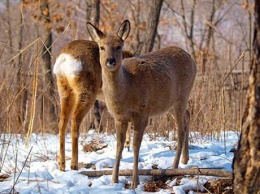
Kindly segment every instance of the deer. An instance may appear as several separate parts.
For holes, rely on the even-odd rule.
[[[101,66],[99,60],[99,50],[97,42],[86,40],[74,40],[65,45],[61,50],[57,58],[53,68],[53,72],[56,76],[57,87],[60,99],[60,117],[58,126],[59,132],[59,153],[57,157],[58,164],[61,171],[65,171],[65,139],[66,129],[70,116],[71,118],[71,129],[72,145],[71,170],[78,170],[78,148],[79,128],[82,121],[93,105],[98,100],[104,101],[104,96],[102,92]],[[123,51],[124,57],[133,57],[132,53],[128,51]],[[126,146],[129,150],[130,142],[130,129],[127,138]]]
[[[172,111],[176,121],[178,138],[176,153],[173,163],[173,169],[178,168],[181,154],[182,154],[182,163],[187,164],[189,157],[188,148],[189,126],[189,113],[187,109],[190,94],[194,84],[197,70],[197,66],[189,54],[179,47],[173,46],[167,47],[156,51],[125,59],[121,56],[124,43],[130,32],[130,20],[125,20],[120,26],[116,34],[106,34],[89,22],[86,25],[92,39],[98,43],[100,54],[100,60],[102,75],[102,90],[105,98],[105,102],[109,111],[113,116],[116,128],[116,136],[117,142],[115,163],[113,169],[111,182],[118,183],[119,166],[126,137],[127,125],[128,122],[133,122],[133,151],[134,159],[131,188],[136,188],[139,183],[138,166],[139,151],[145,129],[148,123],[148,119]]]

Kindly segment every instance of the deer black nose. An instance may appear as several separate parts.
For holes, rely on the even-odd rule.
[[[117,63],[116,62],[115,58],[107,58],[107,63],[112,66],[113,66]]]

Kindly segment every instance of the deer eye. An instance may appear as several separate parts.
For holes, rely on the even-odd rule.
[[[118,46],[115,48],[119,51],[121,51],[122,47],[120,46]]]
[[[101,51],[104,51],[105,49],[102,45],[100,48]]]

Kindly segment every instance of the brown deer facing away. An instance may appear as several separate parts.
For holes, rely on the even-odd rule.
[[[84,40],[75,40],[64,46],[56,60],[53,71],[56,76],[61,109],[60,113],[59,130],[60,141],[59,144],[60,148],[58,159],[59,169],[65,171],[65,141],[66,127],[69,119],[71,116],[71,125],[72,147],[71,169],[76,170],[78,169],[78,146],[79,128],[83,119],[93,105],[96,99],[104,100],[101,88],[102,87],[101,70],[101,66],[99,60],[99,49],[96,42]],[[123,52],[124,57],[132,57],[133,55],[127,51]],[[130,142],[130,130],[127,137]]]
[[[134,131],[133,144],[134,160],[132,188],[136,188],[139,183],[138,170],[138,163],[139,151],[144,131],[147,125],[149,117],[160,115],[172,109],[178,128],[178,144],[175,158],[173,164],[173,168],[178,168],[181,153],[182,151],[182,163],[187,163],[189,158],[188,151],[188,140],[189,130],[188,126],[189,120],[189,113],[186,111],[189,97],[195,80],[197,70],[196,65],[188,53],[180,48],[172,46],[136,57],[123,60],[122,51],[124,40],[128,37],[130,30],[130,23],[127,19],[121,25],[116,35],[109,35],[105,34],[89,22],[88,29],[92,37],[98,44],[100,51],[100,62],[102,69],[103,91],[108,109],[115,119],[117,142],[116,158],[112,178],[112,182],[118,182],[119,166],[125,139],[126,139],[127,123],[133,121]]]

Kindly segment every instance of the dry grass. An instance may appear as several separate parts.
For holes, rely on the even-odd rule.
[[[55,94],[55,100],[45,94],[47,85],[46,87],[44,80],[45,75],[42,66],[41,61],[42,55],[41,51],[44,46],[44,40],[42,30],[43,27],[39,21],[32,24],[30,16],[31,12],[27,10],[27,15],[23,15],[24,29],[25,38],[23,40],[23,47],[20,49],[15,49],[19,41],[19,27],[12,29],[13,40],[13,48],[10,47],[8,35],[1,35],[1,38],[6,41],[0,45],[0,61],[1,65],[0,80],[0,121],[1,133],[21,133],[25,139],[26,133],[29,139],[31,133],[58,133],[57,127],[58,119],[52,122],[47,119],[46,110],[49,108],[43,103],[45,99],[50,99],[51,103],[55,105],[56,109],[54,114],[58,117],[60,108],[57,88],[54,88]],[[206,72],[201,76],[200,69],[200,59],[198,59],[199,72],[197,78],[193,91],[191,95],[189,108],[191,115],[190,130],[196,132],[200,132],[197,138],[206,137],[218,137],[221,131],[229,130],[240,131],[242,118],[245,107],[246,92],[248,75],[249,53],[243,53],[236,58],[237,53],[235,44],[236,40],[226,41],[216,35],[216,43],[217,40],[226,45],[220,45],[221,49],[215,53],[210,53],[207,57]],[[175,131],[175,125],[173,117],[170,113],[158,118],[152,119],[146,131],[153,138],[158,136],[162,136],[170,138],[170,132]],[[73,29],[69,29],[69,24],[66,24],[66,29],[63,33],[53,35],[55,38],[53,44],[52,56],[54,60],[61,48],[69,38],[68,37]],[[101,109],[103,132],[110,133],[115,132],[113,119],[107,111],[103,104]],[[94,118],[93,113],[89,113],[85,118],[81,126],[81,132],[85,133],[93,123]],[[239,49],[244,50],[243,40]],[[226,53],[229,48],[230,53]],[[219,45],[214,46],[217,49]],[[218,69],[215,65],[218,64]]]
[[[199,136],[210,137],[218,137],[220,133],[226,130],[233,130],[239,132],[242,118],[245,107],[246,91],[247,86],[248,72],[240,70],[231,72],[222,72],[216,71],[208,72],[204,75],[198,75],[195,84],[190,100],[189,106],[189,110],[191,114],[190,131],[199,132]],[[0,98],[0,124],[2,133],[17,133],[26,134],[30,128],[31,132],[42,133],[53,133],[57,132],[57,123],[48,123],[44,120],[44,110],[41,103],[43,96],[41,70],[33,67],[29,75],[35,75],[35,71],[39,71],[37,77],[33,76],[26,76],[26,81],[23,88],[16,90],[16,84],[11,78],[15,76],[15,69],[10,70],[9,75],[0,75],[4,78],[0,89],[1,93]],[[175,123],[172,114],[168,113],[160,117],[151,119],[146,131],[151,134],[151,138],[160,136],[169,137],[170,132],[175,131]],[[102,119],[103,132],[110,133],[115,133],[113,119],[108,112],[103,102],[100,107]],[[86,133],[94,121],[93,110],[85,118],[81,126],[81,132]],[[54,102],[57,109],[57,117],[59,110],[59,102],[57,100]],[[59,98],[56,90],[56,100]],[[243,63],[242,59],[237,63]],[[40,84],[36,87],[35,83]],[[24,106],[25,110],[21,111]],[[31,66],[36,65],[36,62]],[[40,57],[36,55],[35,58]]]
[[[21,12],[12,10],[18,10],[19,4],[14,2],[10,8],[12,15],[8,15],[8,12],[2,14],[0,20],[4,23],[10,19],[10,26],[4,26],[9,33],[4,33],[0,34],[1,39],[0,50],[0,62],[1,66],[0,79],[0,123],[1,133],[21,133],[24,139],[28,132],[28,139],[31,133],[58,133],[57,129],[59,110],[60,110],[57,89],[54,87],[55,95],[55,100],[46,95],[46,86],[44,80],[45,76],[41,62],[44,41],[43,26],[40,20],[38,21],[36,16],[39,14],[38,4],[33,4],[21,8]],[[230,130],[240,131],[242,118],[245,106],[246,92],[248,75],[249,53],[242,53],[239,57],[239,53],[247,48],[250,44],[246,35],[241,39],[241,31],[245,33],[249,25],[248,21],[243,21],[246,25],[234,25],[233,31],[238,34],[227,34],[228,37],[220,36],[224,27],[225,30],[225,23],[221,26],[216,26],[214,37],[214,41],[206,53],[205,61],[207,61],[205,74],[201,75],[200,67],[202,59],[198,58],[199,73],[191,96],[190,103],[191,123],[190,130],[198,133],[198,139],[202,137],[218,137],[221,131]],[[84,15],[75,8],[75,16],[71,15],[67,15],[59,24],[64,26],[64,31],[61,33],[56,33],[54,25],[52,51],[53,63],[61,48],[69,41],[76,38],[82,38],[82,35],[86,36],[85,27],[83,20],[77,23],[79,18],[82,19]],[[146,131],[153,138],[158,136],[162,136],[170,138],[170,132],[175,131],[175,124],[171,113],[158,118],[152,119]],[[113,119],[108,113],[103,104],[101,113],[102,117],[103,132],[111,133],[115,132]],[[56,109],[54,114],[58,117],[55,121],[51,122],[47,119],[46,110],[49,108],[43,103],[45,99],[50,99],[51,103],[55,105]],[[88,131],[94,120],[93,113],[89,113],[85,118],[81,126],[81,133]],[[171,41],[184,47],[186,46],[182,36],[176,32]],[[62,6],[51,6],[51,12],[64,14],[63,10]],[[167,22],[160,27],[167,32],[167,29],[175,28],[169,21],[169,27]],[[161,45],[165,45],[169,42],[164,34]],[[227,16],[226,20],[236,24],[236,19]],[[246,18],[246,13],[241,7],[236,7],[245,16],[240,18]],[[194,40],[194,44],[198,44],[199,39],[203,37],[198,36],[198,40]],[[172,12],[165,12],[166,16],[172,16]],[[198,53],[202,51],[200,47],[196,45]],[[17,24],[17,18],[21,18],[20,24]],[[102,17],[101,25],[105,25]],[[131,44],[136,41],[133,37]],[[200,12],[196,12],[198,18]],[[133,28],[133,36],[136,33]],[[121,14],[125,17],[126,12]],[[51,2],[56,5],[56,1]],[[20,40],[22,44],[19,48]],[[241,73],[234,73],[238,71]]]

